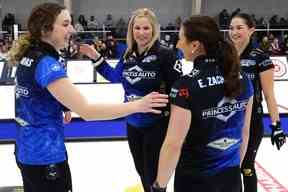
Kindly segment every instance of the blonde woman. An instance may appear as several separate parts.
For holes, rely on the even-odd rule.
[[[150,9],[143,8],[135,11],[132,15],[128,24],[127,41],[128,48],[125,53],[121,58],[115,69],[111,67],[97,51],[93,47],[86,45],[80,46],[80,51],[94,60],[94,64],[99,73],[112,82],[121,82],[124,88],[126,101],[132,101],[140,99],[149,92],[154,91],[164,91],[169,92],[172,84],[181,74],[181,70],[176,61],[176,52],[160,46],[159,41],[160,28],[156,16]],[[163,109],[162,115],[152,114],[136,114],[127,116],[127,133],[129,146],[133,157],[136,169],[141,178],[145,192],[150,192],[149,188],[156,176],[159,153],[167,128],[169,110]]]

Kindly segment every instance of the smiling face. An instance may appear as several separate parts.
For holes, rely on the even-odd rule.
[[[253,27],[249,27],[245,21],[245,19],[238,17],[234,17],[231,21],[229,30],[229,34],[230,38],[235,45],[236,46],[240,46],[249,42],[251,36],[255,30],[255,28]]]
[[[75,31],[72,25],[71,24],[71,18],[70,14],[68,10],[65,9],[60,12],[60,13],[57,17],[53,25],[53,27],[52,31],[47,32],[42,35],[42,39],[45,41],[47,41],[55,47],[55,49],[59,50],[64,48],[68,46],[69,40],[71,36]]]
[[[133,37],[137,44],[138,48],[143,49],[144,49],[148,46],[151,41],[153,37],[153,28],[151,22],[145,17],[136,17],[134,21],[133,30]]]

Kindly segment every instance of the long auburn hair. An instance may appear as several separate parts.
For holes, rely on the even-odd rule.
[[[204,48],[206,52],[207,56],[212,56],[217,58],[221,62],[219,62],[224,73],[224,95],[228,97],[235,97],[239,95],[241,91],[240,76],[240,60],[236,49],[233,44],[226,40],[225,40],[216,23],[212,17],[206,16],[193,16],[183,22],[183,27],[184,35],[189,43],[196,40],[203,44]]]
[[[27,26],[28,30],[28,34],[22,36],[17,40],[13,42],[13,47],[9,50],[8,55],[8,59],[9,63],[13,65],[17,65],[30,45],[33,41],[40,41],[43,33],[45,33],[53,30],[53,25],[61,11],[66,9],[66,7],[58,4],[56,3],[43,3],[33,8],[31,13],[28,19]]]

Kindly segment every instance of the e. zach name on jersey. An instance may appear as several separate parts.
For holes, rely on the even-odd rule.
[[[198,84],[200,88],[210,87],[212,86],[219,85],[224,83],[224,77],[222,76],[218,76],[220,75],[216,76],[207,77],[204,79],[198,79]]]

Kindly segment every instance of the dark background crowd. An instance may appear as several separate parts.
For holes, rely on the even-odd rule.
[[[127,28],[127,21],[123,18],[114,19],[112,14],[107,14],[105,19],[101,24],[95,16],[91,16],[79,15],[78,17],[72,16],[73,20],[73,24],[77,32],[75,36],[71,41],[67,56],[73,59],[82,59],[77,53],[77,45],[84,42],[90,44],[94,44],[97,49],[107,58],[119,58],[126,48],[126,41],[125,43]],[[281,17],[275,14],[269,19],[251,14],[256,24],[256,32],[253,38],[253,46],[260,48],[271,55],[288,55],[288,18]],[[18,25],[20,31],[25,31],[25,27],[18,23],[13,13],[7,13],[2,20],[2,32],[0,38],[0,59],[5,59],[8,51],[12,45],[13,39],[13,25],[16,24]],[[182,19],[181,17],[177,17],[174,21],[169,22],[166,26],[161,25],[161,37],[160,41],[162,45],[175,49],[178,38],[177,32],[179,29]],[[242,10],[239,8],[231,11],[224,8],[215,18],[218,22],[219,26],[225,36],[229,26],[230,18]]]

